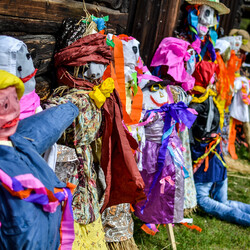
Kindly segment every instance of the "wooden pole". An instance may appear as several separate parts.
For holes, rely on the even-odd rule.
[[[176,245],[173,229],[173,225],[170,223],[166,225],[167,228],[168,238],[171,244],[172,249],[174,250],[178,249],[176,247]]]

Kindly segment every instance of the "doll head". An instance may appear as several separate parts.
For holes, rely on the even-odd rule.
[[[226,40],[222,39],[218,39],[216,42],[215,47],[216,50],[218,51],[222,58],[224,62],[228,62],[231,56],[231,47],[230,42],[229,42]]]
[[[168,94],[166,89],[166,85],[170,83],[170,81],[155,82],[150,80],[145,86],[142,90],[143,94],[143,109],[148,110],[153,109],[157,109],[161,107],[163,105],[170,102],[169,101]]]
[[[12,74],[17,76],[23,81],[25,88],[24,95],[28,94],[34,90],[36,85],[35,76],[37,70],[34,68],[33,61],[31,55],[28,50],[26,44],[19,40],[9,36],[0,35],[0,69],[5,70]]]
[[[134,38],[130,36],[130,37],[126,35],[121,34],[123,35],[119,35],[118,38],[121,39],[123,46],[124,61],[124,65],[129,67],[132,69],[134,69],[137,64],[140,55],[139,50],[139,41]]]
[[[200,12],[198,16],[198,26],[197,24],[198,35],[201,37],[205,36],[208,32],[209,31],[209,27],[216,25],[217,20],[215,10],[211,7],[207,5],[201,5],[199,8],[199,12]]]
[[[172,37],[165,37],[161,42],[156,51],[154,55],[150,66],[153,67],[153,74],[163,79],[171,79],[173,83],[181,85],[184,90],[187,91],[193,88],[195,80],[192,76],[193,71],[194,72],[196,61],[196,54],[195,50],[200,52],[199,43],[195,43],[191,44],[188,42],[181,39],[176,38]]]
[[[23,94],[24,90],[24,86],[22,81],[17,77],[5,71],[1,70],[0,71],[0,140],[8,140],[8,137],[15,133],[18,123],[20,113],[20,109],[19,100]]]
[[[103,75],[105,70],[106,70],[107,66],[107,65],[102,64],[93,62],[89,62],[91,63],[88,63],[88,69],[85,71],[84,76],[86,78],[91,82],[95,80],[97,80],[101,78],[102,78]]]

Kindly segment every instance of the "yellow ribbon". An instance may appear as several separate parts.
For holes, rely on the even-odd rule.
[[[224,167],[228,168],[227,164],[226,164],[218,153],[215,149],[220,142],[221,140],[221,139],[220,137],[214,145],[213,145],[209,151],[205,153],[200,157],[193,162],[196,164],[200,162],[200,161],[205,159],[210,153],[214,153],[221,162]]]
[[[196,86],[195,85],[194,90],[200,91],[198,92],[205,93],[202,96],[198,97],[193,97],[193,98],[191,102],[197,103],[201,103],[205,101],[209,96],[213,96],[213,100],[215,104],[218,109],[220,116],[220,125],[221,129],[223,127],[224,119],[224,108],[223,103],[218,102],[218,100],[216,98],[217,94],[211,89],[206,89],[200,86]]]
[[[91,99],[93,99],[97,107],[100,109],[105,102],[106,100],[106,98],[110,97],[110,95],[113,91],[115,87],[113,78],[108,77],[102,84],[93,87],[93,91],[90,92],[89,95]]]

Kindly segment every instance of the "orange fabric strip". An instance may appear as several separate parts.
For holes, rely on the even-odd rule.
[[[157,233],[147,227],[146,224],[143,224],[141,227],[142,230],[148,234],[153,236]]]
[[[183,225],[188,228],[193,230],[194,229],[198,231],[199,232],[203,231],[202,230],[201,228],[195,225],[191,225],[191,226],[187,224],[187,222],[183,223],[180,223]]]
[[[132,110],[130,116],[126,111],[126,95],[125,82],[124,67],[124,63],[123,46],[122,42],[118,37],[114,36],[113,35],[113,40],[115,44],[115,46],[113,50],[114,58],[114,66],[113,70],[111,65],[111,77],[114,79],[115,83],[115,87],[117,90],[119,94],[121,100],[123,113],[123,117],[125,124],[130,125],[139,123],[141,117],[142,107],[143,98],[143,94],[140,88],[138,86],[138,89],[137,94],[133,97],[132,104]]]

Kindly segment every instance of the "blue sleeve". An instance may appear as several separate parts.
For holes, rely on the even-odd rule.
[[[19,122],[18,127],[16,133],[30,140],[35,148],[39,154],[42,154],[58,140],[67,127],[69,127],[74,120],[77,116],[79,112],[78,108],[70,102],[59,105],[55,107],[50,108],[39,113],[22,120]]]

